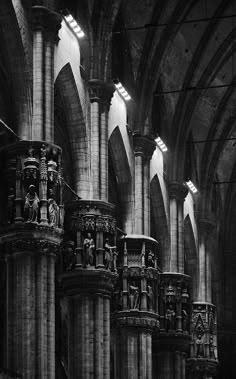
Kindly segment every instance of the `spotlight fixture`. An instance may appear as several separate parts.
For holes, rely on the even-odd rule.
[[[118,79],[114,79],[113,82],[114,83],[117,90],[122,97],[127,101],[131,100],[131,97],[130,96],[123,86]]]
[[[84,33],[76,21],[71,14],[66,14],[68,15],[64,15],[64,18],[67,24],[73,31],[79,39],[84,37],[85,35]]]
[[[155,139],[155,141],[160,149],[161,149],[162,152],[166,152],[168,150],[166,145],[164,143],[160,137],[159,137]]]
[[[192,193],[197,193],[198,191],[194,184],[193,184],[191,180],[187,181],[186,183],[188,187]]]

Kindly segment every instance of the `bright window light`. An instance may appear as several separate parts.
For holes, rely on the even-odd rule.
[[[84,33],[76,21],[72,16],[72,15],[69,14],[65,16],[64,17],[66,21],[68,26],[71,28],[78,38],[82,38],[86,35]]]
[[[198,191],[194,184],[193,184],[191,180],[187,181],[186,183],[188,187],[192,193],[197,193]]]
[[[155,141],[160,149],[161,149],[162,152],[166,152],[168,150],[166,145],[164,143],[160,137],[159,137],[155,139]]]
[[[123,98],[127,101],[131,100],[131,97],[130,96],[121,83],[120,83],[117,79],[113,81],[118,92]]]

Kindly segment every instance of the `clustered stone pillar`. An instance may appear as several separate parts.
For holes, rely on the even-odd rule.
[[[0,241],[1,251],[6,261],[6,279],[5,352],[4,365],[7,369],[12,370],[24,378],[48,378],[53,379],[55,375],[55,263],[62,237],[63,229],[63,219],[61,211],[62,201],[60,194],[60,184],[58,180],[58,171],[55,167],[59,168],[61,151],[57,146],[50,144],[46,145],[39,141],[21,141],[10,145],[1,152],[1,159],[6,163],[0,175],[6,175],[5,185],[8,191],[6,195],[2,212],[6,216],[4,220],[5,224],[0,230]],[[52,162],[54,169],[52,173],[51,169]]]
[[[69,350],[68,359],[68,378],[89,378],[94,377],[102,379],[106,379],[110,378],[110,299],[116,279],[116,274],[109,272],[87,270],[80,270],[79,274],[75,271],[63,275],[63,286],[69,303],[68,316],[69,314],[68,327]]]
[[[154,330],[158,329],[158,300],[156,295],[158,292],[158,272],[156,262],[157,258],[156,253],[157,241],[147,236],[127,235],[122,241],[118,251],[122,251],[122,264],[120,267],[120,275],[113,298],[113,309],[112,320],[114,340],[114,378],[119,379],[144,378],[152,379],[152,335]]]
[[[183,214],[183,203],[186,196],[188,192],[187,188],[182,184],[177,182],[173,182],[169,184],[170,210],[170,248],[169,267],[164,268],[166,271],[184,273],[184,252],[183,229],[183,223],[184,219]]]
[[[61,278],[64,293],[68,300],[68,378],[88,378],[93,377],[110,379],[110,301],[117,277],[115,236],[116,232],[116,222],[114,218],[114,206],[101,200],[81,200],[69,203],[66,212],[66,226],[70,233],[72,240],[64,243],[65,249],[64,257],[66,266]]]
[[[98,79],[93,79],[89,81],[90,87],[90,97],[91,107],[90,111],[91,117],[91,134],[90,138],[91,142],[91,182],[92,198],[108,201],[108,114],[110,105],[110,101],[114,91],[114,85],[109,85]]]
[[[144,234],[148,236],[150,235],[150,161],[153,153],[156,147],[156,143],[150,138],[145,136],[135,135],[134,138],[134,146],[135,168],[135,215],[134,213],[135,225],[134,232],[138,234]]]
[[[218,365],[217,340],[217,326],[216,311],[215,307],[212,303],[211,284],[211,246],[213,245],[212,240],[215,225],[210,219],[200,219],[199,224],[199,273],[198,296],[197,301],[193,301],[192,310],[190,357],[188,360],[188,378],[199,379],[213,379],[217,375]]]
[[[33,22],[33,119],[31,136],[32,140],[45,140],[48,142],[54,142],[54,59],[54,46],[60,26],[61,19],[58,14],[51,11],[47,8],[43,6],[32,6]]]

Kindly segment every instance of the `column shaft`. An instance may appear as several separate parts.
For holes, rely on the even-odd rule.
[[[151,160],[147,159],[144,161],[143,174],[143,182],[144,204],[144,234],[148,236],[150,236],[150,161]]]
[[[33,36],[33,111],[32,140],[43,140],[43,89],[44,85],[43,72],[43,31],[40,29],[35,29]]]
[[[54,43],[49,33],[48,39],[45,42],[45,86],[44,90],[45,94],[45,124],[44,126],[45,130],[45,134],[44,139],[48,142],[54,143],[54,74],[53,76],[54,70]]]
[[[177,202],[176,198],[170,198],[170,233],[171,245],[170,254],[171,252],[170,261],[170,272],[177,272],[178,268],[178,217]]]
[[[184,230],[183,226],[184,222],[183,207],[183,202],[181,201],[179,201],[178,206],[178,272],[180,273],[184,273]]]
[[[108,201],[108,112],[106,108],[106,106],[105,105],[103,111],[101,114],[101,127],[100,148],[100,167],[101,165],[100,172],[100,187],[101,199],[105,201]]]
[[[200,239],[199,248],[199,283],[198,300],[201,301],[205,302],[206,300],[206,255],[204,238],[201,235]]]
[[[142,165],[143,161],[143,158],[141,154],[136,154],[135,157],[135,233],[139,234],[143,234],[143,169]]]
[[[92,198],[95,199],[100,199],[99,187],[100,185],[100,170],[99,147],[100,143],[99,130],[100,117],[99,112],[99,105],[98,101],[93,101],[91,104],[91,175],[92,183],[91,181],[92,191]]]

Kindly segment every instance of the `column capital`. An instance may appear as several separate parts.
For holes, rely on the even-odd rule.
[[[115,90],[115,87],[113,83],[107,83],[99,79],[92,79],[90,80],[89,81],[89,91],[90,99],[91,103],[96,102],[101,102],[105,105],[110,106],[111,99]]]
[[[179,200],[183,202],[188,193],[188,191],[187,187],[183,183],[177,182],[170,182],[168,185],[169,194],[170,198],[174,198]]]
[[[46,7],[42,6],[33,6],[32,9],[32,25],[34,30],[42,30],[46,32],[49,35],[56,39],[58,32],[61,27],[61,23],[62,17],[57,13],[50,10]]]
[[[140,155],[144,156],[146,160],[150,160],[156,147],[156,144],[154,140],[146,136],[138,135],[134,135],[133,139],[134,149],[134,154],[136,155]]]

